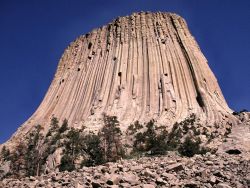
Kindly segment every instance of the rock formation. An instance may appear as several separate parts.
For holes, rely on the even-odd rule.
[[[9,150],[0,146],[2,153],[0,157],[0,169],[3,173],[3,177],[7,177],[8,172],[15,169],[15,163],[11,164],[11,158],[20,166],[29,164],[25,151],[30,152],[31,159],[42,160],[43,164],[38,163],[36,173],[40,177],[27,177],[20,180],[8,178],[0,182],[0,187],[18,187],[29,186],[48,187],[52,186],[81,187],[146,187],[167,187],[171,186],[190,187],[240,187],[249,186],[250,132],[250,113],[246,112],[234,113],[227,105],[216,79],[195,40],[189,31],[185,20],[176,14],[159,12],[155,13],[142,12],[123,17],[119,17],[109,24],[77,38],[65,51],[61,58],[54,78],[44,99],[34,114],[25,122],[5,145]],[[60,123],[66,118],[71,129],[83,133],[78,128],[84,127],[93,132],[100,130],[103,126],[103,114],[117,116],[120,127],[123,132],[122,144],[130,146],[134,135],[128,135],[126,131],[130,124],[138,120],[143,125],[149,121],[157,124],[158,130],[168,134],[163,140],[164,144],[172,145],[168,141],[178,141],[179,147],[185,138],[198,139],[194,142],[206,146],[215,154],[208,153],[204,155],[189,155],[193,158],[180,157],[173,152],[170,155],[158,158],[143,158],[138,160],[134,159],[130,161],[122,160],[117,163],[108,163],[102,166],[83,168],[77,163],[78,171],[55,173],[62,160],[61,156],[66,146],[64,145],[69,137],[58,127],[54,128],[50,125],[51,119],[58,119]],[[40,167],[44,167],[44,172],[39,174]],[[32,132],[35,127],[39,130],[36,134]],[[194,149],[191,145],[186,145],[187,149]],[[19,167],[19,171],[15,172],[23,177]],[[23,150],[25,144],[28,145],[27,150]],[[84,139],[78,139],[82,144]],[[56,134],[50,130],[57,130]],[[40,135],[41,129],[44,135]],[[103,140],[99,143],[107,143]],[[76,158],[70,161],[76,162]],[[25,169],[29,172],[29,168]]]
[[[92,130],[98,130],[101,125],[101,117],[103,113],[117,116],[121,124],[121,129],[126,129],[129,124],[136,120],[144,122],[154,119],[160,124],[169,127],[176,122],[184,119],[192,113],[196,114],[202,122],[212,124],[231,121],[236,121],[224,98],[216,79],[198,45],[188,29],[185,20],[176,14],[168,13],[156,13],[143,12],[124,17],[119,17],[107,25],[79,37],[66,49],[61,58],[54,78],[42,103],[33,115],[26,121],[12,138],[11,142],[16,140],[26,133],[35,125],[40,124],[44,127],[54,115],[61,121],[66,118],[71,126],[78,127],[84,126]]]
[[[172,153],[162,157],[150,158],[142,157],[144,158],[129,160],[123,160],[116,163],[106,163],[108,164],[87,168],[85,167],[77,171],[71,172],[63,172],[57,173],[53,172],[49,174],[38,177],[28,177],[20,179],[6,179],[1,183],[0,181],[0,187],[6,188],[13,187],[65,187],[82,188],[86,187],[90,188],[101,187],[105,188],[116,187],[128,188],[132,187],[141,188],[156,188],[161,187],[165,188],[172,187],[183,187],[202,188],[206,187],[225,188],[246,188],[250,186],[250,165],[249,161],[245,161],[241,156],[224,154],[222,156],[214,155],[208,153],[204,156],[197,155],[191,158],[182,158],[179,156]]]

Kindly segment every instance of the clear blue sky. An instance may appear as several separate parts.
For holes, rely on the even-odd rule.
[[[195,37],[208,60],[210,66],[217,77],[225,97],[231,108],[235,110],[240,110],[245,108],[250,110],[250,0],[244,0],[171,0],[71,0],[44,0],[38,1],[30,0],[0,0],[0,119],[0,143],[6,141],[15,131],[36,109],[42,100],[52,80],[58,61],[64,50],[70,42],[80,35],[90,31],[109,22],[116,17],[128,15],[133,12],[144,11],[159,11],[174,12],[179,14],[186,19],[192,33]]]

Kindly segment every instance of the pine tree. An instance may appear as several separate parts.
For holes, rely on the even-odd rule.
[[[11,175],[16,178],[23,176],[25,176],[26,172],[25,163],[26,163],[25,158],[25,154],[27,150],[27,148],[25,144],[23,143],[19,143],[16,147],[14,151],[11,155],[10,160],[11,161],[10,166],[10,175]]]
[[[104,118],[104,125],[100,132],[99,131],[99,135],[103,141],[104,155],[104,160],[108,162],[117,160],[124,156],[124,150],[122,146],[121,139],[121,135],[122,135],[121,131],[119,127],[119,121],[118,121],[116,116],[110,116],[104,115],[103,120]]]
[[[1,153],[1,158],[2,156],[3,160],[8,161],[10,157],[10,150],[5,147],[7,146],[3,146]]]
[[[83,148],[82,142],[83,138],[82,138],[79,130],[73,128],[72,127],[68,133],[67,132],[66,139],[63,144],[64,148],[63,155],[59,169],[61,171],[62,171],[66,170],[71,171],[75,169],[75,162],[80,156],[82,152]]]
[[[68,121],[69,120],[65,119],[64,120],[61,127],[60,127],[58,132],[61,134],[65,132],[67,129],[68,131]]]
[[[40,132],[42,128],[41,125],[37,125],[35,128],[35,130],[30,133],[28,137],[28,140],[27,151],[25,155],[25,159],[26,175],[28,176],[32,176],[39,175],[41,166],[41,155],[39,145],[39,141],[43,140],[42,139],[42,135]]]
[[[155,121],[151,120],[146,125],[147,130],[144,132],[138,132],[135,136],[135,140],[133,146],[133,151],[134,153],[147,152],[152,155],[160,155],[165,154],[168,148],[167,143],[168,134],[164,127],[156,127],[154,122]]]
[[[83,161],[82,166],[92,166],[99,165],[103,163],[104,163],[104,154],[103,149],[101,146],[101,140],[99,136],[92,133],[85,135],[84,140],[85,145],[84,150],[84,152],[88,155],[86,159]]]

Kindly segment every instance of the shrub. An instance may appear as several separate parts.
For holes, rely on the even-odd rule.
[[[26,137],[26,143],[24,142],[20,142],[13,151],[12,153],[4,147],[2,151],[2,155],[4,159],[10,161],[10,169],[9,176],[11,176],[17,178],[24,176],[30,176],[39,175],[41,163],[40,156],[41,153],[39,149],[39,143],[43,138],[42,134],[40,133],[42,129],[43,128],[39,125],[38,125],[34,127],[34,128]]]
[[[191,114],[191,115],[182,121],[178,123],[176,122],[173,127],[171,131],[168,136],[168,149],[171,150],[178,150],[181,144],[181,139],[186,135],[189,133],[193,134],[196,136],[200,135],[201,134],[200,130],[195,127],[196,118],[195,114]]]
[[[135,140],[133,146],[133,152],[141,152],[145,151],[145,145],[144,147],[145,143],[144,145],[146,139],[144,134],[140,132],[135,135]]]
[[[143,125],[140,124],[139,121],[135,121],[134,124],[132,124],[128,127],[127,132],[128,135],[133,135],[134,134],[139,130],[143,128]]]
[[[10,150],[5,147],[7,146],[3,146],[1,153],[1,158],[2,156],[3,160],[8,161],[10,157]]]
[[[61,134],[65,132],[67,129],[68,131],[68,123],[67,119],[64,119],[62,126],[59,128],[58,132]]]
[[[200,139],[195,139],[189,136],[188,135],[185,139],[185,140],[180,146],[178,150],[180,154],[184,156],[191,157],[195,155],[196,154],[204,154],[209,151],[205,148],[200,146],[201,142]]]
[[[59,123],[58,119],[55,117],[54,116],[51,120],[51,125],[52,129],[56,130],[57,129],[59,128],[58,122]]]
[[[146,152],[152,155],[158,155],[165,154],[167,150],[167,132],[164,127],[158,128],[159,130],[160,128],[160,133],[157,133],[156,130],[157,129],[155,125],[153,119],[146,124],[147,130],[144,132],[140,132],[135,135],[135,140],[133,146],[133,153],[144,152]]]
[[[177,123],[175,123],[171,131],[167,136],[167,150],[171,151],[176,150],[177,147],[179,146],[182,135],[181,129],[179,128],[179,124]]]
[[[151,154],[156,155],[162,155],[166,154],[167,150],[168,150],[167,139],[168,132],[164,129],[165,130],[160,130],[162,131],[158,134],[157,135],[155,139],[154,138],[152,145],[151,143],[152,148],[149,150],[151,150]]]
[[[68,172],[75,170],[75,166],[73,162],[72,161],[72,157],[66,154],[61,158],[61,162],[59,166],[59,171],[70,171]]]

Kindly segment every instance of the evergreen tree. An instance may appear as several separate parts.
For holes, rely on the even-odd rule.
[[[46,135],[46,137],[51,136],[53,132],[59,131],[58,130],[59,126],[59,122],[57,118],[56,117],[52,117],[50,125],[50,128]]]
[[[122,135],[121,131],[119,127],[119,121],[118,121],[116,116],[110,116],[104,115],[103,120],[104,118],[104,125],[100,132],[99,131],[99,135],[101,138],[103,143],[104,155],[104,160],[108,162],[117,160],[124,156],[124,150],[122,146],[121,139],[121,135]]]
[[[152,155],[154,155],[165,154],[168,148],[167,143],[168,134],[164,127],[161,127],[157,128],[153,120],[150,120],[146,125],[147,130],[144,132],[140,132],[135,135],[135,140],[133,146],[133,151],[134,153],[143,152],[147,152]]]
[[[68,131],[68,121],[69,120],[65,119],[64,120],[61,127],[59,129],[59,133],[61,134],[65,132],[67,129]]]
[[[11,163],[10,164],[10,175],[16,178],[27,175],[26,174],[26,170],[25,165],[26,163],[25,158],[25,154],[27,150],[27,148],[24,143],[19,143],[12,154],[11,155],[10,159]]]
[[[9,160],[10,156],[10,150],[5,147],[7,146],[3,146],[1,153],[1,156],[5,161]]]
[[[30,133],[28,137],[27,151],[25,154],[25,159],[26,175],[28,176],[32,176],[39,175],[40,169],[42,164],[41,163],[41,159],[40,161],[41,155],[39,145],[39,141],[43,140],[42,139],[42,135],[40,132],[42,128],[40,125],[38,125],[34,128],[36,129]]]
[[[67,154],[64,154],[61,159],[60,165],[59,167],[59,171],[70,171],[68,172],[75,170],[75,165],[73,161],[72,163],[72,157]]]
[[[209,151],[207,150],[209,149],[200,146],[201,142],[201,140],[199,139],[195,139],[189,136],[188,135],[185,139],[185,140],[181,146],[180,146],[178,150],[180,154],[185,156],[190,157],[194,156],[196,154],[204,154]]]
[[[63,144],[64,148],[63,155],[59,169],[61,171],[62,171],[66,170],[71,171],[75,169],[75,162],[80,156],[83,150],[83,144],[82,142],[83,138],[82,138],[79,130],[73,128],[72,127],[68,133],[67,132],[66,139]]]
[[[99,165],[103,163],[104,163],[104,152],[102,147],[101,146],[101,140],[99,136],[92,133],[90,133],[84,137],[84,141],[85,145],[84,151],[87,155],[87,158],[83,161],[82,165],[85,166],[92,166]]]
[[[56,130],[57,129],[59,128],[59,123],[58,125],[59,122],[57,118],[55,117],[54,116],[51,120],[51,125],[52,129]]]
[[[50,128],[45,138],[44,143],[44,148],[41,156],[41,160],[43,165],[43,172],[45,169],[45,164],[49,155],[53,154],[56,150],[57,149],[63,146],[63,142],[62,144],[61,141],[65,136],[67,139],[67,135],[65,135],[66,131],[69,130],[67,118],[66,120],[65,118],[61,126],[62,127],[59,127],[57,118],[55,117],[53,117],[51,121]],[[64,166],[60,168],[62,168],[66,170],[67,167],[66,166],[64,167],[67,163],[68,158],[66,157],[65,157],[61,159],[61,166]],[[69,170],[68,168],[67,170]]]

